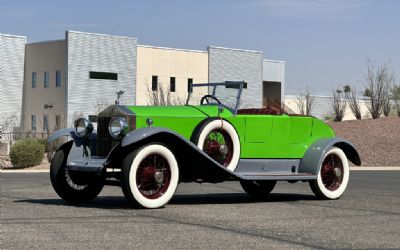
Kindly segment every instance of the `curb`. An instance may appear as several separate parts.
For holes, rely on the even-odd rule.
[[[350,167],[350,171],[400,171],[400,166],[394,166],[392,167]],[[48,169],[8,169],[10,170],[4,169],[0,169],[0,173],[48,173],[51,171]]]
[[[387,167],[350,167],[350,170],[353,171],[400,171],[400,166],[391,166]]]
[[[6,170],[4,169],[0,169],[0,173],[6,173],[4,174],[9,173],[48,173],[51,171],[48,169],[30,169],[32,170],[28,169],[12,169]]]

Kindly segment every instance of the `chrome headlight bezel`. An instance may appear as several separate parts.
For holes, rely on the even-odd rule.
[[[115,139],[121,137],[124,133],[124,131],[128,128],[128,124],[125,118],[121,117],[115,117],[110,120],[108,128],[108,131],[111,137]]]
[[[78,137],[84,137],[91,134],[92,133],[94,128],[93,125],[88,119],[84,118],[80,118],[74,121],[75,128],[75,132]]]

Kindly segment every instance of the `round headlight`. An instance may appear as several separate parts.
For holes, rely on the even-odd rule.
[[[112,118],[109,124],[109,135],[110,133],[111,137],[116,138],[120,136],[127,127],[127,123],[126,123],[125,119],[118,117],[114,118]]]
[[[80,118],[75,121],[75,129],[76,133],[79,137],[83,137],[91,133],[92,133],[93,129],[93,125],[92,124],[88,119],[84,118]]]

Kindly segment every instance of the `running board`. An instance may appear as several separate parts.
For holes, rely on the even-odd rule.
[[[266,173],[254,172],[235,172],[235,174],[238,178],[246,180],[276,180],[281,181],[308,180],[313,180],[317,179],[317,176],[315,175],[303,173],[298,173],[276,172],[270,172]]]
[[[312,180],[317,179],[317,176],[309,173],[299,173],[299,166],[302,159],[244,159],[242,158],[234,172],[234,175],[240,179],[249,180],[287,180],[291,181],[300,180]]]

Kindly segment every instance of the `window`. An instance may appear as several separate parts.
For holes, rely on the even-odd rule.
[[[45,71],[47,72],[44,72],[44,88],[49,88],[49,72]]]
[[[44,115],[43,118],[43,131],[47,131],[48,129],[48,115]]]
[[[192,78],[188,78],[188,92],[191,92],[189,93],[193,92],[193,89],[191,85],[193,84],[193,79]]]
[[[61,86],[61,71],[56,71],[56,88],[60,88]]]
[[[176,90],[175,81],[175,77],[170,77],[170,92],[175,92]]]
[[[118,75],[117,73],[107,72],[100,72],[90,71],[89,74],[89,78],[92,79],[110,80],[118,80]]]
[[[31,115],[31,129],[32,131],[36,131],[36,115]]]
[[[36,88],[36,77],[37,79],[36,75],[37,76],[36,72],[32,72],[32,88]]]
[[[158,87],[158,76],[153,75],[152,78],[152,91],[157,91]]]
[[[59,130],[61,126],[61,120],[60,115],[56,115],[55,118],[55,124],[56,130]]]

